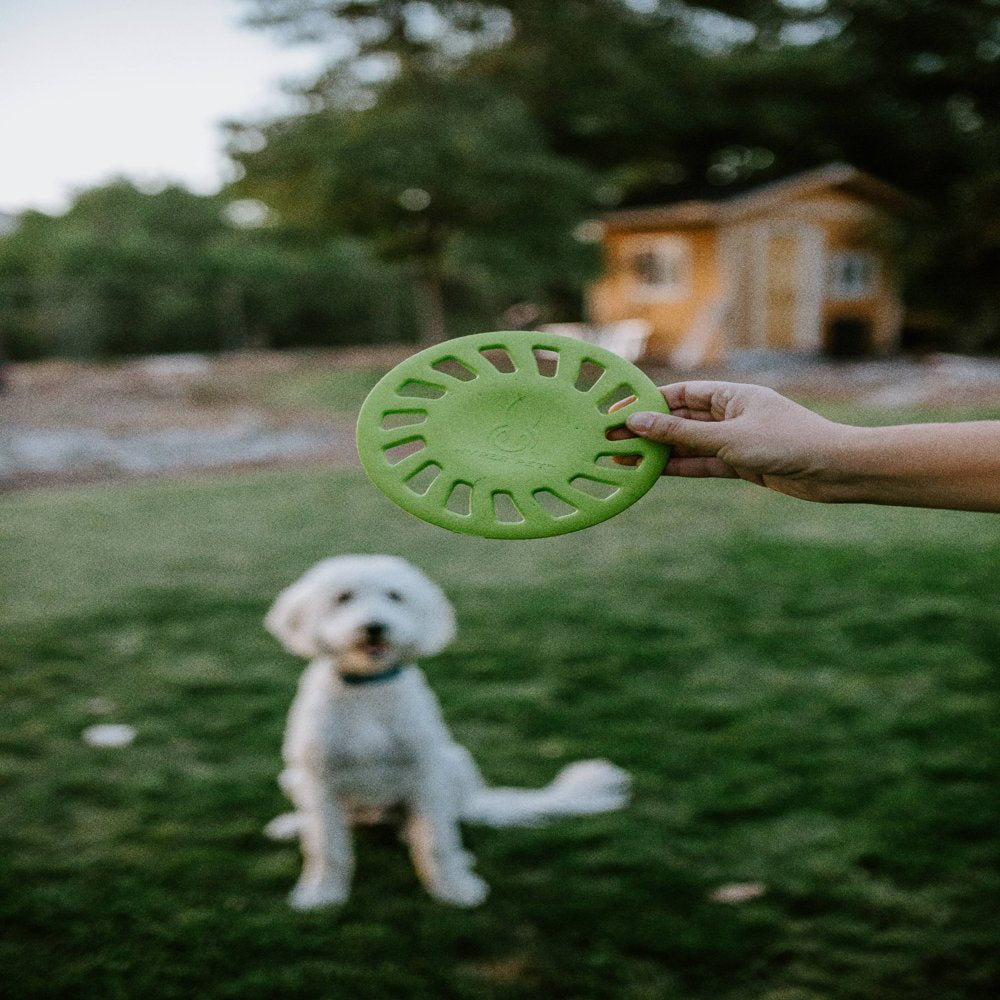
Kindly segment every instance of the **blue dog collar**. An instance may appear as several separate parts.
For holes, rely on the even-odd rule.
[[[400,675],[405,668],[405,664],[398,664],[385,671],[373,674],[363,673],[343,673],[339,674],[340,679],[348,686],[360,686],[390,681]]]

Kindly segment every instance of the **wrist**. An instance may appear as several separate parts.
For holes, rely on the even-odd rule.
[[[831,422],[824,447],[820,449],[812,480],[811,500],[828,503],[877,502],[871,493],[885,474],[884,447],[879,444],[879,435],[883,428],[861,427]]]

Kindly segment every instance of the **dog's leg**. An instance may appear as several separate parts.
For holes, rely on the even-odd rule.
[[[484,901],[488,893],[488,886],[472,870],[474,858],[462,848],[458,823],[458,807],[453,790],[442,784],[440,769],[436,779],[430,770],[421,782],[407,815],[406,838],[418,877],[432,896],[439,901],[462,907],[473,907]]]
[[[302,820],[300,843],[303,857],[303,870],[289,900],[292,907],[301,910],[310,910],[342,903],[347,899],[353,870],[353,855],[347,818],[340,804],[327,788],[323,781],[311,778],[295,787],[294,800]]]

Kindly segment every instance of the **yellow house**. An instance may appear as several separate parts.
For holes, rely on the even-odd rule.
[[[892,223],[913,209],[914,202],[903,193],[847,164],[831,164],[723,201],[692,201],[614,213],[604,218],[604,273],[588,292],[589,321],[600,326],[627,320],[645,321],[649,331],[645,354],[684,367],[719,360],[734,350],[763,349],[844,355],[890,352],[898,346],[902,309],[892,255]]]

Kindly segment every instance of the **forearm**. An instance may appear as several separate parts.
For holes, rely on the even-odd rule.
[[[1000,420],[945,424],[919,424],[883,427],[844,427],[817,498],[830,502],[853,502],[994,512],[1000,512]]]

